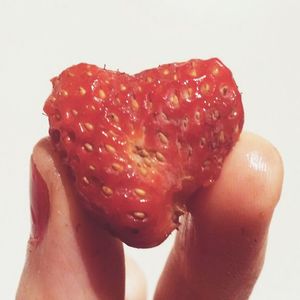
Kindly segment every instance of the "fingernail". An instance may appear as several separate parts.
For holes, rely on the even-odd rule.
[[[47,227],[49,216],[49,194],[47,186],[45,182],[39,172],[35,164],[31,158],[31,168],[30,191],[30,203],[32,223],[31,230],[31,239],[32,239],[38,242],[42,239],[44,234]]]

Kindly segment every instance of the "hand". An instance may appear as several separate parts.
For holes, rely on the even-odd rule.
[[[274,209],[280,196],[283,173],[282,163],[278,152],[265,140],[252,134],[243,134],[225,162],[219,179],[209,188],[200,190],[189,205],[190,213],[184,217],[174,245],[158,284],[154,300],[198,299],[213,300],[243,300],[248,298],[259,275],[264,261],[268,230]],[[145,299],[145,284],[139,270],[131,263],[127,263],[128,267],[125,274],[125,262],[122,243],[111,236],[104,230],[82,209],[77,196],[70,185],[68,178],[48,140],[44,139],[36,145],[32,157],[32,195],[31,208],[33,219],[32,233],[29,242],[27,259],[17,293],[17,299],[41,299],[46,300],[75,299],[105,299],[112,300],[124,299],[125,287],[125,277],[132,279],[126,281],[126,300]],[[134,284],[127,287],[127,283]]]

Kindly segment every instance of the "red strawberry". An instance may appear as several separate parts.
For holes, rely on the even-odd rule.
[[[84,202],[106,225],[111,232],[129,245],[137,247],[152,247],[162,242],[179,223],[179,216],[186,210],[185,205],[186,201],[198,188],[209,185],[218,177],[224,159],[238,138],[243,124],[243,111],[240,94],[229,70],[217,58],[208,60],[193,60],[183,63],[168,64],[130,76],[124,73],[111,71],[86,64],[80,64],[69,68],[52,80],[53,90],[43,109],[49,117],[50,128],[49,132],[53,142],[65,162],[73,172],[76,187]]]

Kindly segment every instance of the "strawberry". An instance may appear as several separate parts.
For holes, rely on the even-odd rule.
[[[145,248],[160,244],[179,224],[179,218],[186,210],[186,202],[197,189],[210,185],[217,179],[224,159],[238,138],[243,125],[243,110],[240,94],[229,70],[217,59],[202,60],[197,59],[186,62],[162,65],[157,68],[144,71],[133,76],[100,68],[94,65],[81,64],[70,67],[52,80],[53,90],[45,104],[44,111],[48,115],[50,127],[49,132],[54,145],[59,152],[64,162],[72,171],[75,186],[84,203],[105,225],[114,235],[130,246]]]

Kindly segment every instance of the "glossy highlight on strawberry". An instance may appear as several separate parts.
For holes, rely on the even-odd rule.
[[[186,62],[161,65],[157,68],[147,70],[132,76],[118,71],[112,71],[92,65],[83,63],[70,67],[52,80],[53,91],[46,101],[44,110],[48,117],[50,126],[49,133],[55,147],[60,154],[63,161],[71,171],[75,186],[85,205],[103,224],[114,235],[130,246],[145,248],[159,245],[179,224],[179,218],[186,210],[186,202],[196,190],[212,184],[218,177],[225,157],[238,139],[242,129],[244,117],[240,94],[230,71],[219,59],[206,60],[194,59]]]

